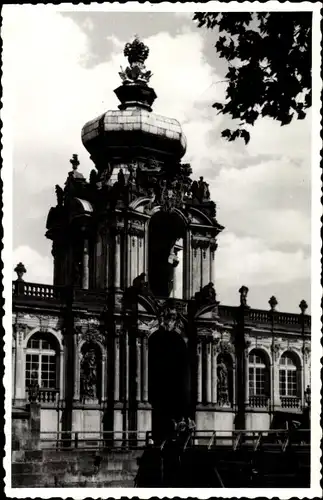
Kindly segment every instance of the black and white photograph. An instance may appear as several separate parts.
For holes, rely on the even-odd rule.
[[[320,2],[270,2],[126,3],[35,5],[5,5],[2,10],[3,72],[2,76],[3,248],[5,356],[5,486],[7,497],[26,498],[175,497],[320,497],[321,340],[320,230],[321,204],[320,156],[321,62]]]

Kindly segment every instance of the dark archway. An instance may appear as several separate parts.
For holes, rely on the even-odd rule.
[[[168,436],[171,427],[172,419],[178,420],[189,415],[190,399],[190,376],[188,350],[184,340],[178,333],[160,330],[153,334],[149,340],[149,401],[152,406],[152,424],[153,438],[155,442],[160,442]]]
[[[157,212],[150,220],[149,227],[148,262],[148,276],[149,286],[153,294],[160,297],[169,297],[173,288],[174,266],[170,258],[173,248],[177,240],[184,237],[185,233],[185,223],[177,213]]]

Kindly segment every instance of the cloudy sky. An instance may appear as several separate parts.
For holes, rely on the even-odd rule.
[[[226,70],[225,62],[219,59],[214,48],[216,34],[198,28],[188,13],[157,13],[55,12],[51,9],[19,7],[13,11],[5,11],[3,34],[4,44],[4,62],[10,83],[13,111],[13,262],[23,261],[28,270],[25,280],[52,283],[51,242],[44,237],[46,218],[49,208],[56,203],[54,184],[63,185],[70,167],[69,159],[73,153],[79,153],[80,169],[86,177],[94,166],[81,142],[80,134],[83,124],[108,109],[115,109],[118,103],[113,91],[120,83],[118,72],[121,65],[126,66],[122,48],[137,33],[151,49],[146,66],[154,73],[151,82],[158,96],[153,111],[179,119],[188,140],[188,148],[184,160],[192,163],[194,177],[202,175],[209,180],[212,197],[217,204],[217,219],[226,228],[219,238],[216,259],[216,285],[219,301],[234,306],[238,301],[238,289],[243,284],[249,287],[249,303],[252,307],[267,308],[269,297],[274,294],[278,298],[280,310],[299,312],[298,305],[303,297],[310,303],[310,171],[311,116],[283,128],[270,119],[262,119],[254,126],[248,147],[242,142],[228,143],[221,138],[221,130],[230,126],[230,120],[216,115],[211,106],[212,102],[223,99],[225,88],[224,77]]]

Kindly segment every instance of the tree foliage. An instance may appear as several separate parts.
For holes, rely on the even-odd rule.
[[[227,114],[241,122],[236,130],[225,129],[221,135],[231,141],[241,136],[248,144],[250,137],[249,132],[242,127],[246,125],[253,125],[259,117],[270,117],[285,125],[289,124],[293,118],[305,119],[306,111],[311,105],[311,40],[312,12],[270,12],[248,13],[244,12],[232,13],[203,13],[199,12],[194,14],[193,20],[197,22],[199,27],[206,27],[219,33],[215,47],[220,57],[228,61],[228,70],[225,77],[228,82],[225,102],[216,102],[212,105],[221,114]]]

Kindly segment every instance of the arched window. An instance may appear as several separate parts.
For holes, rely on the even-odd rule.
[[[292,353],[286,352],[282,354],[280,361],[279,374],[279,391],[281,397],[295,397],[299,396],[300,392],[300,388],[299,373],[300,373],[299,366],[295,357]]]
[[[38,383],[41,389],[56,389],[58,386],[58,359],[56,343],[52,335],[44,333],[35,333],[28,341],[26,353],[26,370],[25,374],[26,380],[26,387],[28,388],[32,382],[32,378],[37,374]]]
[[[262,396],[268,398],[270,393],[269,380],[269,371],[268,366],[265,355],[261,350],[253,349],[249,354],[249,397],[252,398],[259,396]]]

